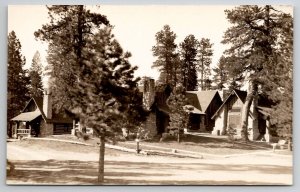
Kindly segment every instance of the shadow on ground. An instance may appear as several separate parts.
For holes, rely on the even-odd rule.
[[[211,171],[227,171],[229,172],[240,171],[242,176],[243,172],[250,171],[268,174],[292,174],[292,168],[287,166],[257,165],[223,165],[213,164],[191,163],[187,164],[171,163],[155,163],[139,162],[117,161],[106,161],[105,178],[105,184],[108,185],[280,185],[280,183],[271,183],[267,181],[255,182],[247,182],[242,180],[232,180],[228,179],[221,181],[208,180],[191,177],[191,180],[183,181],[177,180],[171,177],[176,173],[179,175],[181,171],[185,172],[196,173]],[[32,184],[43,185],[47,184],[64,185],[93,185],[97,184],[97,176],[98,166],[97,162],[91,161],[66,161],[49,160],[45,161],[13,161],[15,169],[11,174],[7,176],[7,184]]]

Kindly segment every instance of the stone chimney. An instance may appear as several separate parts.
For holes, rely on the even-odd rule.
[[[155,95],[155,80],[150,78],[146,78],[148,79],[145,79],[143,87],[143,103],[145,107],[145,108],[149,110],[154,101]]]
[[[52,108],[51,95],[48,89],[45,89],[43,97],[43,111],[47,119],[52,119]]]

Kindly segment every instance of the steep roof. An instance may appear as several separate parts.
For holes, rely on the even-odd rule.
[[[72,119],[67,116],[66,114],[62,113],[63,112],[57,114],[52,111],[52,119],[48,119],[45,114],[43,110],[43,98],[41,97],[32,97],[27,103],[23,110],[22,109],[22,113],[15,117],[10,120],[15,121],[31,121],[41,115],[44,120],[48,123],[72,123]],[[33,101],[36,106],[37,106],[37,109],[34,111],[28,111],[26,110]]]
[[[227,97],[219,108],[212,117],[212,119],[216,117],[225,104],[229,101],[232,96],[237,96],[242,102],[244,104],[246,100],[247,94],[247,92],[246,91],[242,91],[240,90],[234,89]],[[259,95],[258,100],[258,106],[265,107],[270,107],[272,104],[272,102],[266,97],[262,95]]]
[[[47,123],[48,121],[48,120],[45,115],[43,111],[43,98],[41,97],[32,97],[27,103],[23,110],[22,109],[22,113],[21,114],[25,113],[25,114],[27,113],[26,110],[29,106],[31,102],[34,102],[37,107],[37,110],[41,113],[39,114],[43,116],[42,117]]]
[[[206,91],[187,91],[187,96],[189,100],[190,104],[197,108],[203,113],[205,113],[208,107],[212,101],[216,94],[218,94],[218,91],[214,90],[210,90]]]
[[[14,121],[31,121],[35,119],[41,115],[40,111],[38,110],[36,110],[32,112],[24,112],[15,117],[10,120]]]
[[[236,89],[232,90],[232,91],[223,102],[222,104],[212,117],[213,120],[216,117],[223,107],[230,99],[231,98],[234,96],[237,96],[242,102],[244,104],[246,100],[247,92],[245,91],[237,90]]]
[[[245,91],[243,91],[235,89],[233,91],[242,102],[245,103],[247,95],[247,92]]]

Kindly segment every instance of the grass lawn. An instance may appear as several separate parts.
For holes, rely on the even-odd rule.
[[[186,135],[179,144],[177,141],[152,142],[154,141],[142,141],[140,145],[142,149],[147,150],[154,148],[148,147],[148,145],[173,149],[189,151],[201,153],[206,153],[216,155],[229,155],[233,154],[252,153],[258,151],[264,150],[269,151],[272,147],[265,143],[249,142],[247,144],[240,141],[237,142],[233,145],[225,139],[221,138],[213,138],[202,136]],[[126,147],[131,147],[129,148],[136,147],[132,143],[126,142],[120,142],[117,144]],[[159,149],[165,151],[169,151],[171,150],[165,149]]]
[[[267,143],[263,142],[257,142],[249,141],[247,144],[241,141],[237,141],[234,145],[225,138],[215,138],[199,135],[185,135],[182,139],[181,144],[176,141],[166,141],[160,142],[156,140],[150,141],[141,141],[140,144],[142,150],[158,150],[162,151],[171,152],[171,149],[184,150],[200,153],[205,153],[215,155],[226,155],[239,154],[252,153],[260,151],[268,151],[272,150],[272,146]],[[96,138],[92,138],[86,141],[82,140],[70,135],[60,135],[58,136],[51,136],[54,138],[78,141],[94,145],[91,150],[97,151],[98,149],[95,145],[100,141]],[[136,145],[134,140],[130,140],[128,141],[120,141],[116,144],[119,146],[135,149]],[[86,146],[75,145],[76,150],[86,150]],[[291,154],[291,152],[276,151],[276,153],[287,154]],[[116,151],[111,149],[107,149],[107,151]],[[69,144],[71,148],[75,144]],[[65,150],[70,150],[67,146]],[[161,146],[163,148],[157,148]],[[169,149],[162,149],[167,148]]]
[[[25,147],[30,147],[31,149],[35,149],[46,148],[53,149],[61,151],[65,151],[67,152],[72,151],[82,153],[98,153],[99,151],[99,147],[95,145],[91,146],[80,145],[76,144],[61,142],[54,141],[38,140],[22,140],[18,142],[13,143],[15,144],[13,145],[19,145]],[[128,153],[112,149],[106,148],[105,151],[106,154],[113,156],[119,155],[121,153],[127,154]]]

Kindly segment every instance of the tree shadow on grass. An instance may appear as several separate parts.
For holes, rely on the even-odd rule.
[[[258,185],[281,184],[279,183],[271,183],[267,181],[257,182],[247,182],[242,180],[231,180],[227,178],[226,180],[222,181],[205,180],[205,178],[199,178],[199,179],[192,177],[187,181],[178,181],[171,178],[174,174],[174,170],[179,171],[175,173],[180,175],[180,172],[190,172],[191,174],[199,172],[217,171],[240,172],[244,175],[248,171],[252,171],[267,174],[292,174],[292,168],[287,166],[259,165],[223,165],[215,164],[193,163],[158,163],[140,162],[118,161],[106,161],[105,168],[105,185]],[[66,161],[49,160],[45,161],[13,161],[15,168],[14,172],[7,177],[7,183],[22,184],[31,184],[44,185],[48,184],[61,185],[97,185],[97,180],[98,162],[92,161]]]
[[[228,141],[228,139],[224,138],[215,138],[198,135],[185,135],[181,140],[181,144],[179,145],[186,146],[200,146],[206,148],[222,148],[227,149],[248,150],[252,150],[254,151],[259,149],[260,150],[267,150],[271,149],[271,147],[265,143],[266,144],[260,143],[258,143],[250,141],[247,143],[245,143],[241,141],[235,142],[234,146],[233,147],[232,142]],[[178,145],[176,141],[165,141],[162,143]],[[150,143],[148,144],[155,143],[156,142],[150,142],[148,141],[144,143]]]

